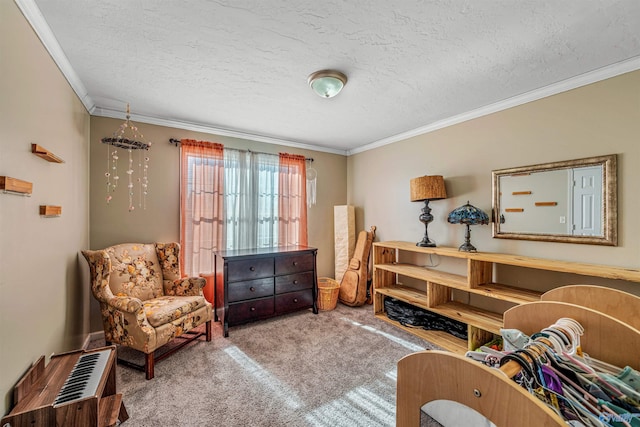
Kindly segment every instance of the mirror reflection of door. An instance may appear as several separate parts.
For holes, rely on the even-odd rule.
[[[572,204],[573,217],[571,234],[575,235],[596,236],[602,236],[602,215],[601,211],[602,201],[602,178],[603,170],[602,166],[593,166],[591,167],[577,168],[573,169]]]

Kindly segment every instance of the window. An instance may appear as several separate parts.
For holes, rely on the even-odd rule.
[[[184,272],[191,275],[213,271],[214,251],[229,249],[263,248],[292,245],[307,245],[306,167],[304,156],[281,153],[277,155],[223,148],[223,145],[199,141],[183,140],[181,146],[182,169],[181,178],[181,241]]]
[[[238,249],[272,247],[279,245],[278,236],[279,217],[278,212],[278,191],[279,157],[274,155],[240,151],[227,149],[224,153],[224,198],[225,202],[224,217],[224,222],[226,234],[226,249]]]

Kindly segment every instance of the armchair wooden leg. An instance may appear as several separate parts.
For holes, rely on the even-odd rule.
[[[149,380],[154,378],[154,372],[155,362],[159,362],[165,358],[171,355],[195,339],[196,339],[203,335],[203,331],[188,331],[178,338],[184,338],[171,349],[165,352],[159,352],[157,357],[155,357],[155,352],[145,353],[145,361],[144,365],[135,363],[119,358],[118,359],[118,363],[138,370],[145,371],[146,379]],[[212,331],[212,322],[211,320],[205,323],[205,329],[206,341],[212,341],[213,332]]]
[[[146,356],[145,361],[145,369],[146,379],[149,380],[153,378],[154,376],[154,352],[150,352],[145,355]]]
[[[211,341],[212,339],[212,322],[211,320],[207,322],[206,323],[205,329],[206,331],[206,341]]]

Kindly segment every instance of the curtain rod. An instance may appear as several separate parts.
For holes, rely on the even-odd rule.
[[[229,148],[225,147],[225,149],[228,149],[243,152],[251,152],[261,154],[268,154],[275,155],[272,153],[261,152],[250,150],[245,150],[233,148]],[[180,140],[173,138],[169,138],[169,143],[178,147],[180,146]],[[313,162],[315,160],[312,158],[305,158],[305,161]]]

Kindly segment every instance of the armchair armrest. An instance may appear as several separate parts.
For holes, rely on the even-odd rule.
[[[112,307],[125,312],[134,314],[141,310],[143,305],[141,300],[138,298],[126,296],[113,296],[107,303]]]
[[[165,287],[165,295],[184,296],[197,296],[199,295],[204,296],[202,289],[206,284],[206,279],[201,277],[187,277],[175,280],[170,285]]]
[[[105,250],[97,250],[95,251],[89,250],[80,251],[87,261],[89,265],[91,273],[91,290],[96,299],[102,303],[106,303],[114,297],[109,285],[111,266],[111,260],[108,254]]]
[[[148,353],[156,348],[157,339],[155,330],[149,323],[142,301],[138,298],[126,296],[115,296],[105,303],[101,303],[101,308],[106,341],[123,344],[139,350]]]

